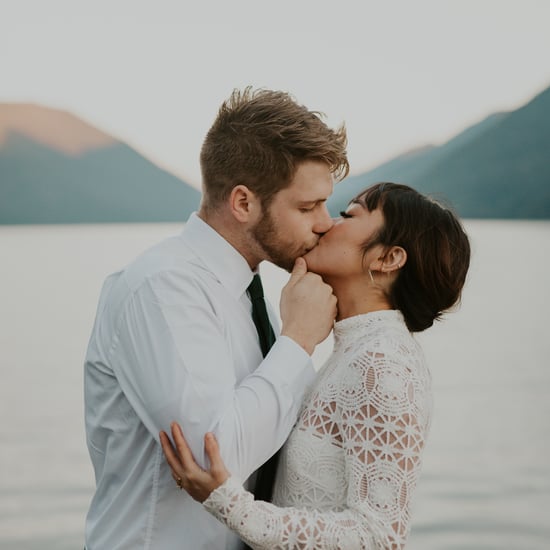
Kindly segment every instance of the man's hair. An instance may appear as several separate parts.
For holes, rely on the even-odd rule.
[[[213,124],[205,138],[200,155],[203,191],[203,206],[209,209],[215,208],[226,200],[234,187],[241,184],[246,186],[260,198],[263,206],[267,207],[276,193],[289,186],[299,165],[305,161],[318,161],[326,163],[336,180],[342,179],[348,174],[349,168],[346,151],[347,139],[344,125],[336,130],[330,129],[322,120],[323,114],[299,105],[289,93],[262,89],[254,91],[250,86],[241,91],[235,89],[228,100],[223,103]]]
[[[407,253],[407,260],[400,270],[388,296],[391,305],[402,312],[410,332],[418,332],[426,329],[447,310],[459,301],[470,263],[470,247],[469,240],[458,218],[449,208],[405,185],[384,182],[373,185],[352,200],[364,206],[370,211],[380,208],[384,219],[383,225],[376,236],[365,243],[363,248],[365,252],[376,244],[382,244],[388,249],[393,246],[401,246]]]

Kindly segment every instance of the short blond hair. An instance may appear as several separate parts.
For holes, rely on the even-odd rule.
[[[305,161],[320,161],[326,163],[337,181],[344,178],[350,170],[346,152],[347,138],[344,125],[335,130],[328,127],[322,119],[324,115],[299,104],[286,92],[261,89],[256,91],[248,87],[241,91],[236,88],[228,100],[223,103],[213,124],[204,141],[200,156],[203,191],[203,206],[209,209],[215,208],[225,201],[236,185],[243,184],[260,197],[264,207],[268,205],[275,194],[289,185],[299,165]]]

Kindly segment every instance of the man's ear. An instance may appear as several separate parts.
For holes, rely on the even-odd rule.
[[[231,191],[229,199],[229,205],[231,213],[238,222],[245,223],[254,220],[261,214],[261,204],[257,196],[245,185],[237,185]]]

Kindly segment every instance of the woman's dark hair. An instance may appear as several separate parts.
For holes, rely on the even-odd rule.
[[[387,247],[400,246],[407,251],[407,261],[400,270],[388,296],[391,306],[401,311],[410,332],[419,332],[428,328],[446,311],[459,301],[470,262],[470,247],[469,240],[457,216],[449,209],[406,185],[385,182],[372,185],[351,201],[362,205],[370,211],[380,208],[385,222],[376,237],[365,244],[365,252],[377,243]]]
[[[322,114],[297,103],[291,95],[285,92],[261,89],[256,91],[248,87],[241,91],[235,89],[229,99],[222,104],[217,116],[204,141],[200,155],[203,189],[203,206],[213,210],[226,200],[236,185],[244,184],[260,197],[263,206],[267,207],[275,194],[290,184],[300,164],[306,161],[317,161],[326,163],[336,180],[344,179],[349,170],[346,150],[347,138],[344,126],[334,130],[328,127],[322,119]]]

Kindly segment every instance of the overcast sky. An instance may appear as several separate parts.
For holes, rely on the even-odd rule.
[[[70,111],[134,147],[154,161],[198,186],[200,182],[198,158],[202,140],[220,104],[235,87],[253,86],[287,90],[309,107],[326,113],[329,124],[347,123],[352,173],[360,172],[408,149],[428,143],[441,143],[494,111],[514,109],[550,85],[550,2],[543,0],[416,0],[412,1],[326,0],[149,0],[0,0],[0,102],[34,102]]]

